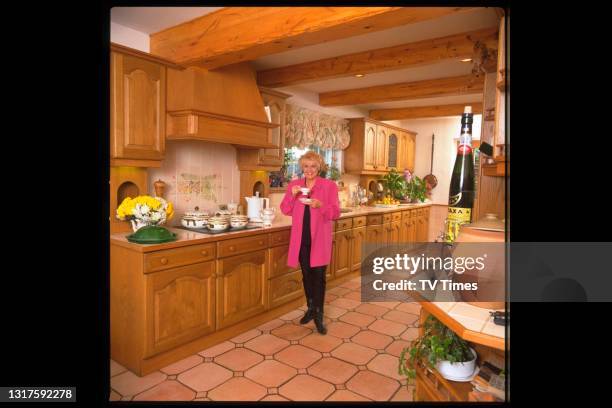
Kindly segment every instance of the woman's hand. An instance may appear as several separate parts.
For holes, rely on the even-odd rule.
[[[294,198],[300,191],[300,187],[298,185],[294,185],[292,188],[292,194]]]
[[[313,208],[317,208],[321,207],[321,202],[317,199],[313,198],[312,200],[311,198],[310,206]]]

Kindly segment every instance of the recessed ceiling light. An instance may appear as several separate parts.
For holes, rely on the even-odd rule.
[[[459,61],[464,62],[470,62],[473,60],[470,58],[464,58],[466,59],[462,59]]]
[[[359,78],[364,77],[364,74],[355,74],[355,77]]]

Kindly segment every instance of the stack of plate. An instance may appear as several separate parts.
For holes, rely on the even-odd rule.
[[[201,212],[197,211],[186,212],[181,219],[181,223],[184,227],[191,228],[205,228],[207,225],[209,220],[209,216],[206,212]]]
[[[230,218],[230,224],[232,228],[241,228],[245,227],[248,223],[248,217],[245,215],[231,215]]]
[[[213,216],[209,218],[208,223],[208,229],[211,230],[215,231],[224,230],[229,228],[229,222],[227,218],[223,216]]]

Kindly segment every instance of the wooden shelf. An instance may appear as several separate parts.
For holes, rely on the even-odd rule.
[[[423,393],[429,400],[440,401],[468,401],[469,397],[469,393],[473,391],[473,385],[469,382],[459,382],[447,380],[441,376],[437,370],[419,365],[416,370],[418,384],[424,388]],[[418,394],[422,394],[420,388]]]
[[[483,171],[483,175],[487,176],[498,177],[502,177],[506,176],[506,167],[505,162],[496,162],[498,163],[487,164],[483,164],[482,167]]]

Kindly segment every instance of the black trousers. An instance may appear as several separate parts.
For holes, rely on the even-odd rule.
[[[325,295],[326,277],[326,270],[327,266],[310,267],[310,257],[311,247],[308,245],[302,245],[300,249],[299,257],[303,278],[304,291],[307,299],[312,299],[312,307],[316,309],[319,308],[323,313],[323,309]]]

